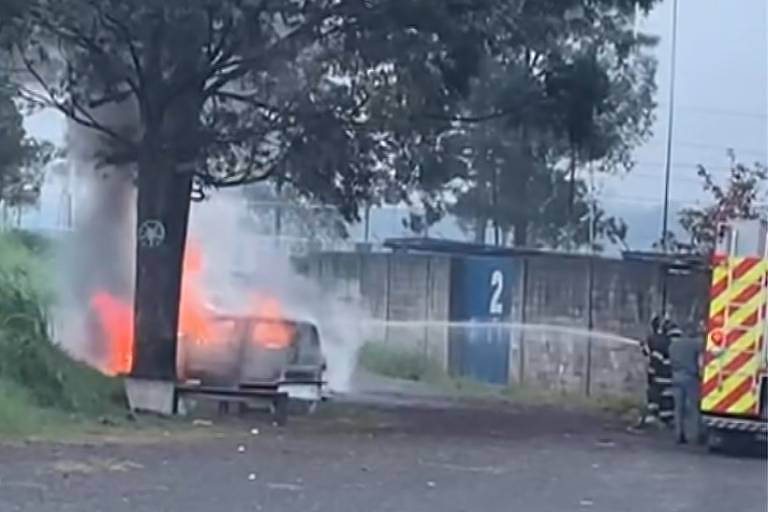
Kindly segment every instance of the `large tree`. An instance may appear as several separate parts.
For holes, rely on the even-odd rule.
[[[35,204],[38,200],[42,185],[44,164],[48,162],[53,153],[51,144],[41,143],[29,137],[23,125],[23,117],[15,101],[14,89],[0,75],[0,206],[4,223],[10,209],[19,210],[25,206]]]
[[[517,195],[518,181],[512,172],[496,172],[494,176],[476,176],[482,181],[470,183],[465,192],[458,194],[456,202],[449,207],[449,211],[456,216],[463,231],[472,235],[476,243],[488,243],[487,233],[488,227],[492,227],[492,244],[507,244],[510,239],[514,240],[515,228],[524,223],[526,231],[525,238],[527,247],[568,250],[577,250],[586,247],[600,252],[607,244],[624,246],[628,227],[619,219],[608,215],[598,204],[594,204],[587,184],[582,180],[577,180],[574,191],[567,172],[541,168],[529,172],[525,184],[526,194],[523,201],[508,200]]]
[[[133,169],[138,187],[138,222],[140,232],[154,234],[137,247],[134,376],[153,378],[173,378],[181,271],[190,198],[209,187],[232,186],[277,176],[310,198],[335,205],[348,219],[357,219],[358,204],[378,201],[372,192],[385,191],[388,198],[410,199],[410,189],[424,189],[426,200],[444,179],[424,149],[437,146],[459,117],[472,114],[454,107],[467,93],[485,57],[528,56],[527,65],[536,72],[547,59],[548,40],[564,42],[595,30],[594,23],[610,23],[613,16],[624,20],[635,4],[647,9],[655,0],[571,0],[564,2],[489,0],[364,0],[28,0],[26,21],[16,28],[27,37],[14,49],[26,70],[25,83],[34,78],[39,88],[22,87],[25,99],[60,109],[72,120],[101,134],[109,149],[98,155],[102,161]],[[109,122],[99,112],[116,104],[128,110],[130,123]],[[482,118],[514,115],[505,98]],[[571,18],[577,12],[580,22],[551,20]],[[59,69],[55,80],[44,74]]]
[[[13,29],[14,23],[23,12],[24,2],[20,0],[8,0],[0,4],[0,204],[2,208],[4,221],[9,208],[19,208],[36,202],[39,196],[43,179],[43,166],[50,158],[53,152],[50,144],[38,142],[29,137],[23,125],[23,114],[17,101],[17,90],[11,80],[13,65],[8,50],[16,34]]]
[[[512,231],[515,246],[538,245],[544,241],[533,236],[544,223],[551,222],[554,231],[577,233],[583,209],[583,179],[576,171],[619,172],[632,169],[631,151],[648,138],[654,117],[655,61],[649,50],[656,41],[634,30],[635,7],[651,8],[653,1],[642,5],[631,2],[512,2],[500,7],[506,15],[489,21],[497,35],[471,84],[471,93],[460,105],[462,114],[437,144],[421,146],[431,160],[438,160],[443,171],[442,180],[432,180],[440,186],[447,182],[459,201],[450,209],[468,224],[476,223],[475,233],[482,233],[487,222],[494,224],[496,233]],[[558,205],[565,200],[565,211],[552,216],[543,205]],[[605,218],[599,229],[623,228],[617,220]],[[563,237],[560,242],[573,247],[579,240]],[[567,194],[560,193],[564,181]]]
[[[103,162],[136,172],[139,234],[151,234],[137,247],[134,376],[149,378],[173,378],[181,272],[190,198],[209,187],[233,186],[281,175],[281,179],[314,198],[334,204],[349,218],[357,217],[357,203],[368,198],[370,186],[387,168],[381,164],[396,143],[389,133],[410,137],[417,127],[404,124],[406,110],[436,108],[439,112],[461,86],[464,74],[450,62],[454,44],[470,45],[479,38],[463,29],[477,8],[470,2],[453,0],[428,7],[416,0],[370,2],[234,0],[29,0],[26,19],[17,31],[26,30],[24,42],[16,45],[16,56],[26,69],[21,88],[25,100],[59,109],[71,120],[101,134],[107,149],[96,156]],[[119,123],[102,116],[104,110],[116,105],[127,111],[129,122]],[[409,186],[412,180],[407,174],[386,177]],[[61,70],[54,80],[45,75],[52,70]]]

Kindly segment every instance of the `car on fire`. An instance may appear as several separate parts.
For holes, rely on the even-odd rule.
[[[315,324],[307,321],[267,318],[244,315],[220,315],[215,318],[215,339],[190,339],[182,336],[179,373],[183,380],[205,386],[236,388],[272,388],[287,392],[290,397],[316,402],[322,398],[326,362],[321,345],[319,332]]]

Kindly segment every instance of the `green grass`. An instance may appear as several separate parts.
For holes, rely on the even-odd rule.
[[[386,377],[419,382],[437,383],[443,380],[446,376],[439,363],[428,358],[424,352],[414,348],[378,342],[369,342],[362,347],[358,356],[358,363],[364,369],[372,373]]]
[[[643,397],[638,397],[606,394],[587,396],[583,393],[570,392],[566,393],[536,388],[530,385],[512,384],[508,386],[496,386],[479,382],[468,378],[451,376],[437,361],[431,360],[420,350],[401,345],[396,345],[379,342],[369,342],[360,350],[358,364],[371,373],[390,378],[425,383],[435,390],[460,398],[475,400],[489,399],[506,402],[512,405],[556,407],[577,410],[589,410],[601,412],[613,417],[636,419],[643,405]]]
[[[50,341],[47,312],[54,299],[45,246],[33,237],[7,233],[0,235],[0,434],[32,434],[52,423],[71,421],[113,413],[117,410],[122,399],[119,383],[73,360]]]

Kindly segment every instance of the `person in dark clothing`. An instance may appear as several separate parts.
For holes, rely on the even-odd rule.
[[[659,399],[656,395],[656,389],[654,382],[655,366],[651,364],[651,347],[658,344],[656,338],[661,336],[661,319],[658,315],[654,315],[650,323],[650,331],[645,341],[641,344],[642,352],[647,360],[646,369],[647,386],[646,391],[646,396],[647,400],[645,413],[640,420],[640,425],[643,425],[651,419],[654,420],[658,417]]]
[[[670,390],[671,380],[671,370],[669,364],[669,352],[670,334],[676,334],[673,323],[666,321],[662,321],[659,316],[654,316],[651,322],[651,332],[642,347],[644,355],[648,358],[647,373],[647,413],[650,418],[646,417],[642,419],[641,424],[645,423],[650,419],[670,425],[673,417],[673,398]]]
[[[703,329],[698,326],[690,326],[686,331],[686,335],[673,340],[670,346],[670,356],[672,372],[672,387],[674,394],[674,421],[676,438],[678,443],[687,443],[690,438],[700,443],[703,439],[703,430],[700,423],[699,400],[700,372],[700,359],[703,351],[704,341]]]
[[[674,392],[672,388],[672,370],[670,358],[670,350],[671,344],[682,336],[682,332],[674,321],[667,319],[662,324],[662,334],[658,339],[657,343],[651,350],[651,364],[655,365],[654,378],[654,383],[659,399],[658,417],[662,423],[668,426],[672,425],[674,418]]]

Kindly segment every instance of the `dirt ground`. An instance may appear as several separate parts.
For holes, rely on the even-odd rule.
[[[177,425],[160,435],[131,436],[118,442],[95,440],[88,443],[0,445],[0,512],[74,512],[349,511],[384,512],[512,510],[531,512],[584,511],[607,512],[724,512],[764,512],[767,506],[768,478],[765,460],[714,456],[693,447],[679,448],[662,434],[632,434],[619,424],[591,414],[542,409],[482,406],[401,404],[385,406],[328,404],[312,416],[296,418],[283,430],[270,426],[264,417],[215,421],[214,426],[197,426],[194,435]]]

